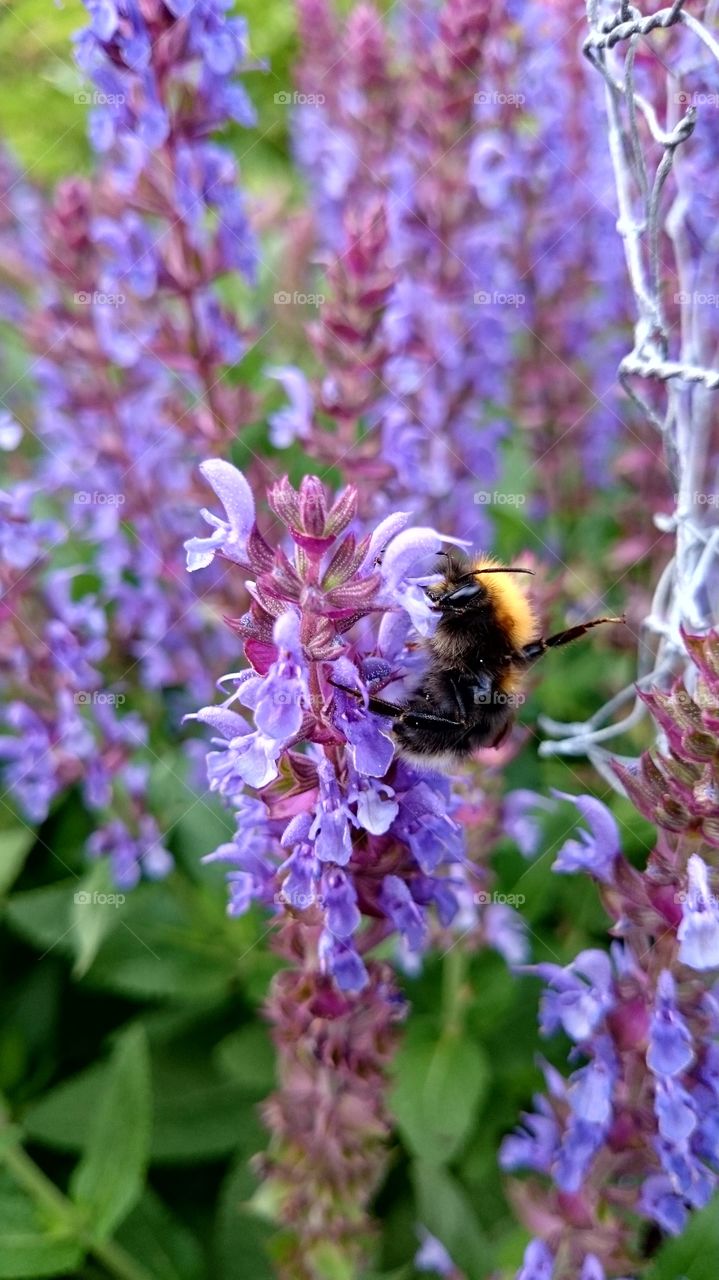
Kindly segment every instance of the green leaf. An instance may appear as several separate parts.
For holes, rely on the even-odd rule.
[[[15,1231],[8,1224],[4,1227],[0,1226],[0,1277],[4,1280],[21,1280],[25,1277],[33,1278],[49,1276],[66,1276],[79,1266],[83,1257],[83,1250],[77,1241],[29,1232]]]
[[[272,1226],[247,1209],[247,1205],[256,1185],[244,1153],[242,1158],[230,1172],[222,1186],[213,1241],[212,1275],[221,1280],[236,1280],[239,1273],[238,1258],[242,1259],[241,1273],[255,1280],[271,1280],[274,1273],[265,1247],[272,1234]],[[248,1136],[249,1149],[259,1149],[262,1137],[258,1131],[255,1137]]]
[[[395,1085],[390,1095],[390,1104],[402,1136],[412,1153],[430,1162],[446,1163],[458,1153],[472,1128],[480,1102],[486,1090],[489,1074],[485,1056],[475,1043],[457,1036],[445,1036],[435,1044],[423,1027],[410,1032],[397,1060]]]
[[[26,859],[36,840],[36,833],[29,828],[17,826],[0,832],[0,894],[5,893],[12,885],[22,869]]]
[[[137,1201],[142,1190],[149,1149],[151,1110],[151,1096],[149,1063],[144,1032],[135,1025],[126,1030],[118,1039],[110,1061],[102,1092],[93,1114],[87,1144],[82,1158],[72,1177],[71,1194],[76,1203],[86,1211],[94,1235],[100,1239],[108,1237]]]
[[[706,1208],[691,1217],[685,1230],[681,1236],[664,1244],[647,1274],[646,1280],[716,1280],[719,1254],[719,1195]]]
[[[272,1089],[275,1077],[275,1062],[272,1044],[267,1029],[261,1025],[248,1025],[224,1038],[218,1045],[215,1052],[215,1059],[220,1072],[259,1098],[266,1096]]]
[[[75,956],[73,972],[76,977],[82,977],[93,963],[102,942],[118,923],[118,911],[126,897],[114,891],[107,862],[99,861],[93,866],[85,877],[78,881],[74,891],[71,911],[72,929],[71,937]]]
[[[45,951],[56,948],[60,954],[72,954],[70,911],[71,899],[78,881],[74,879],[16,894],[11,898],[5,909],[6,917],[10,925],[19,935],[39,949]]]
[[[234,1084],[223,1082],[215,1083],[210,1075],[207,1085],[184,1094],[168,1094],[160,1088],[157,1095],[152,1153],[154,1160],[165,1163],[185,1162],[190,1163],[215,1159],[233,1151],[242,1140],[255,1114],[255,1103],[249,1103],[245,1091]]]
[[[457,1267],[466,1274],[468,1280],[480,1280],[491,1273],[493,1266],[491,1248],[479,1225],[472,1202],[456,1179],[437,1166],[418,1161],[413,1168],[413,1179],[417,1204],[417,1220],[444,1244]]]
[[[154,1119],[150,1148],[151,1163],[195,1163],[214,1160],[235,1151],[250,1128],[256,1130],[254,1098],[249,1098],[245,1088],[216,1075],[208,1063],[201,1077],[178,1064],[173,1072],[163,1061],[157,1069],[153,1061],[155,1092]],[[83,1072],[57,1086],[27,1110],[23,1118],[23,1129],[32,1140],[64,1151],[77,1152],[87,1144],[97,1099],[107,1088],[108,1066],[95,1064]]]
[[[87,1142],[93,1110],[97,1099],[103,1093],[107,1068],[105,1064],[96,1064],[45,1093],[37,1102],[28,1107],[23,1118],[23,1129],[30,1139],[41,1144],[69,1152],[80,1152]]]
[[[70,1226],[59,1221],[44,1220],[41,1212],[27,1194],[14,1181],[8,1170],[1,1168],[0,1174],[0,1280],[21,1280],[25,1277],[37,1277],[65,1275],[73,1271],[81,1264],[84,1251],[77,1241],[70,1237]]]
[[[200,910],[200,890],[188,885],[188,900],[180,902],[181,884],[168,882],[160,884],[142,884],[132,891],[121,906],[101,904],[107,936],[103,936],[84,979],[94,986],[134,998],[169,998],[175,1001],[201,1001],[205,1004],[222,999],[236,974],[238,953],[226,934],[225,902],[218,896],[211,922]],[[88,920],[84,954],[88,957],[98,939],[93,937],[92,906],[75,902],[75,895],[82,891],[76,878],[14,895],[6,907],[8,923],[23,937],[39,949],[78,959],[73,934]],[[241,947],[242,928],[235,931]],[[203,912],[208,904],[202,899]]]
[[[117,1230],[115,1239],[127,1253],[141,1263],[143,1268],[158,1280],[198,1280],[203,1271],[201,1250],[195,1237],[168,1209],[162,1200],[148,1186],[139,1202]]]
[[[342,1246],[326,1239],[319,1242],[309,1251],[308,1260],[312,1275],[317,1277],[317,1280],[353,1280],[356,1273],[353,1260],[348,1257],[346,1251]]]
[[[363,1273],[360,1280],[411,1280],[415,1273],[411,1263],[389,1272],[380,1273],[376,1272]]]

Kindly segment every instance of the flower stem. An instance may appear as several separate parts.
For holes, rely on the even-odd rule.
[[[458,1036],[462,1032],[464,1010],[467,1003],[468,991],[466,982],[467,956],[463,948],[455,944],[445,954],[443,958],[442,999],[442,1028],[444,1037],[449,1038]]]
[[[113,1241],[100,1241],[94,1240],[88,1227],[83,1223],[79,1210],[68,1197],[63,1194],[28,1155],[13,1135],[12,1127],[6,1112],[0,1103],[0,1158],[18,1185],[22,1188],[40,1205],[59,1217],[66,1224],[69,1234],[73,1235],[105,1268],[109,1274],[120,1280],[152,1280],[150,1273]]]

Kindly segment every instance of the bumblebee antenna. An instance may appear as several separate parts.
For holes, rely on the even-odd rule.
[[[478,569],[473,571],[473,576],[488,573],[522,573],[534,576],[534,571],[530,569],[522,567],[498,567],[494,568]]]
[[[473,580],[477,576],[489,573],[519,573],[528,574],[534,576],[534,570],[521,567],[495,567],[497,568],[475,569],[455,581],[461,582]]]

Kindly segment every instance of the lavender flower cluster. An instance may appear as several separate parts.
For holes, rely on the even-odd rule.
[[[357,511],[357,492],[349,486],[332,502],[317,477],[307,476],[296,491],[285,478],[268,491],[269,508],[290,542],[273,547],[256,525],[254,497],[243,474],[220,459],[202,464],[203,473],[224,507],[224,516],[205,513],[213,532],[186,542],[190,569],[206,569],[217,555],[249,573],[250,612],[230,625],[242,639],[249,668],[224,678],[225,702],[201,709],[195,717],[214,732],[216,749],[208,755],[209,786],[236,810],[237,837],[208,857],[228,864],[232,914],[242,914],[253,901],[280,906],[315,931],[317,961],[343,991],[360,991],[369,981],[362,953],[396,932],[411,953],[423,948],[428,934],[427,910],[433,906],[443,926],[449,926],[467,897],[462,828],[453,816],[449,779],[395,761],[389,721],[366,710],[367,693],[407,673],[409,634],[427,634],[434,620],[423,587],[442,538],[434,530],[410,526],[407,514],[388,515],[370,535],[358,538],[351,530]],[[253,726],[238,708],[252,711]],[[262,794],[251,798],[248,787]]]
[[[615,375],[630,312],[622,253],[615,231],[615,201],[609,156],[595,148],[587,170],[587,135],[594,125],[602,91],[576,59],[565,14],[553,4],[494,7],[468,0],[446,4],[437,13],[403,11],[390,31],[371,7],[360,4],[341,25],[324,0],[303,0],[299,9],[304,48],[298,78],[307,103],[296,110],[296,151],[310,182],[319,255],[328,263],[329,298],[309,333],[322,371],[313,381],[299,368],[278,368],[290,403],[270,418],[273,442],[283,447],[296,438],[313,457],[340,464],[361,488],[372,485],[372,512],[418,500],[434,520],[452,513],[453,528],[478,540],[492,535],[483,505],[499,477],[499,450],[511,423],[521,422],[531,454],[542,459],[541,472],[526,471],[546,499],[577,502],[577,461],[591,483],[605,478],[620,426]],[[567,468],[566,449],[569,432],[575,468]],[[547,93],[547,83],[562,84],[562,95]]]
[[[30,405],[16,388],[14,410],[5,421],[3,447],[11,451],[22,435],[19,420],[44,449],[30,464],[18,456],[15,479],[3,495],[3,574],[2,663],[6,701],[0,750],[6,780],[28,820],[41,823],[53,802],[77,782],[98,825],[88,844],[90,855],[108,854],[119,886],[165,873],[172,861],[146,802],[152,731],[166,714],[146,694],[168,694],[173,716],[209,693],[232,648],[213,617],[224,610],[221,577],[213,578],[201,609],[183,568],[182,541],[199,495],[197,464],[211,446],[220,450],[250,412],[248,392],[225,381],[225,370],[241,358],[248,342],[231,311],[220,300],[217,283],[230,271],[254,280],[256,251],[231,150],[213,136],[230,121],[249,126],[255,115],[237,75],[245,60],[246,27],[220,4],[108,3],[89,4],[91,24],[77,39],[77,65],[92,84],[89,130],[96,161],[91,178],[63,180],[47,202],[6,168],[2,253],[8,300],[31,354],[26,377],[36,385]]]
[[[546,1095],[536,1098],[536,1111],[523,1117],[521,1130],[504,1141],[500,1157],[503,1168],[544,1175],[545,1184],[518,1183],[517,1204],[541,1239],[529,1246],[521,1280],[564,1280],[581,1272],[594,1280],[633,1273],[639,1259],[638,1232],[641,1219],[670,1236],[681,1233],[691,1211],[706,1205],[719,1184],[719,1016],[714,975],[719,962],[719,902],[710,852],[717,846],[719,759],[716,730],[719,722],[719,633],[684,637],[695,675],[691,692],[680,678],[670,692],[644,695],[666,738],[667,751],[648,750],[634,767],[615,766],[635,804],[659,828],[659,837],[643,871],[632,866],[622,854],[619,824],[601,802],[589,796],[576,801],[590,829],[560,848],[553,870],[561,874],[585,873],[598,884],[614,938],[610,951],[585,950],[566,966],[544,963],[530,969],[547,983],[540,1010],[542,1034],[551,1035],[562,1029],[572,1043],[570,1062],[578,1063],[567,1080],[545,1062]]]

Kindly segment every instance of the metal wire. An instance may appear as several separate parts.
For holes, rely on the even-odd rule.
[[[704,631],[717,621],[708,585],[719,566],[719,533],[716,504],[706,495],[711,463],[711,426],[719,406],[714,394],[719,387],[715,335],[700,317],[697,282],[710,273],[716,289],[717,245],[704,246],[699,263],[692,251],[686,221],[697,179],[682,157],[696,127],[697,109],[691,104],[681,114],[673,108],[687,97],[677,92],[675,73],[667,69],[667,116],[679,115],[662,126],[652,105],[635,89],[635,60],[642,40],[659,57],[646,38],[656,31],[684,27],[697,39],[697,61],[708,52],[719,64],[719,44],[708,28],[715,5],[707,5],[703,22],[685,12],[682,0],[647,16],[626,1],[603,8],[600,0],[586,0],[589,31],[583,51],[605,82],[607,131],[619,206],[618,230],[623,239],[628,273],[636,305],[633,348],[621,361],[617,376],[632,402],[659,432],[675,498],[672,516],[654,518],[658,526],[674,535],[674,555],[660,578],[639,638],[637,681],[620,692],[587,722],[565,725],[543,718],[540,726],[555,739],[542,742],[540,754],[587,755],[605,779],[620,790],[610,762],[617,757],[602,745],[637,725],[646,712],[636,689],[665,684],[672,675],[684,672],[692,678],[681,631]],[[662,296],[665,271],[661,256],[671,246],[680,303],[679,341],[670,331]],[[620,720],[613,717],[630,702],[633,708]],[[675,193],[670,203],[667,193],[670,179]]]

